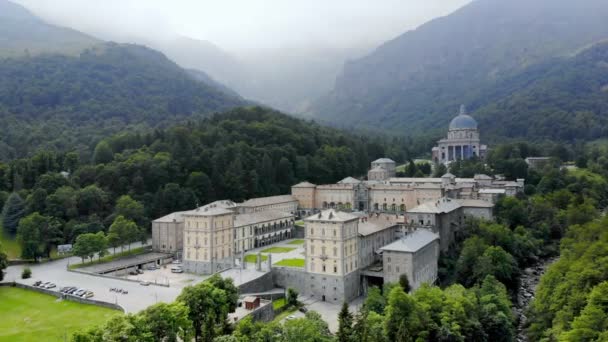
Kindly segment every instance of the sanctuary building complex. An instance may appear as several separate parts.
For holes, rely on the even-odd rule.
[[[372,162],[366,179],[346,178],[334,184],[317,185],[304,181],[292,186],[291,194],[253,199],[238,204],[228,200],[214,202],[189,211],[171,213],[152,222],[153,247],[155,251],[175,254],[182,259],[186,272],[209,274],[232,268],[246,268],[245,253],[257,248],[295,237],[304,239],[303,254],[304,268],[268,266],[276,286],[297,288],[301,294],[336,303],[355,298],[365,292],[369,284],[397,281],[402,274],[406,275],[414,290],[424,283],[433,283],[437,277],[437,263],[440,252],[449,250],[458,237],[469,217],[492,220],[494,203],[501,196],[513,196],[524,189],[524,179],[511,181],[479,174],[471,178],[459,178],[449,173],[437,178],[413,178],[397,177],[396,163],[388,158],[382,158]],[[451,121],[447,139],[440,140],[439,145],[433,149],[433,161],[446,164],[454,160],[476,157],[484,159],[487,147],[480,144],[477,124],[462,108],[460,114]],[[303,218],[303,225],[295,226],[296,218]]]

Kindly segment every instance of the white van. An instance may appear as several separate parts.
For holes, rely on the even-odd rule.
[[[181,266],[174,266],[171,268],[171,272],[174,273],[183,273],[183,270]]]

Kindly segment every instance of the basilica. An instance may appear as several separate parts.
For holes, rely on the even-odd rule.
[[[463,104],[460,109],[460,113],[450,122],[447,137],[438,141],[438,145],[432,149],[432,160],[436,163],[447,165],[456,160],[461,160],[474,158],[485,159],[488,146],[480,144],[480,137],[477,122],[471,116],[467,115],[466,110]]]

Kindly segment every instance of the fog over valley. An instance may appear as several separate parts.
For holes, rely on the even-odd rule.
[[[314,1],[300,2],[274,0],[258,1],[231,0],[227,1],[154,1],[134,0],[124,1],[112,0],[100,2],[68,0],[47,1],[37,0],[17,0],[15,1],[50,23],[75,29],[104,40],[143,44],[158,49],[182,66],[201,70],[240,93],[244,97],[292,112],[303,112],[310,103],[333,88],[334,82],[345,61],[361,57],[383,43],[436,17],[447,15],[470,0],[446,0],[414,1],[384,0],[380,3],[361,0]]]

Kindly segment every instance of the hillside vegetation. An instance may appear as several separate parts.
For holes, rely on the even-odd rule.
[[[313,117],[341,126],[371,128],[415,135],[445,128],[461,103],[467,104],[473,111],[494,101],[521,102],[520,98],[526,98],[526,104],[497,106],[493,109],[484,109],[479,115],[485,117],[480,128],[502,137],[516,135],[534,139],[540,134],[542,138],[560,139],[573,137],[587,139],[589,135],[585,132],[565,132],[560,122],[550,120],[573,114],[560,107],[564,102],[577,102],[579,96],[584,95],[585,111],[594,111],[606,99],[598,97],[600,87],[589,89],[597,80],[585,82],[582,88],[573,90],[574,73],[591,74],[602,66],[602,59],[596,60],[597,65],[572,62],[567,73],[551,68],[552,59],[570,57],[596,43],[608,38],[608,26],[604,24],[608,13],[608,3],[601,0],[512,0],[478,0],[445,17],[436,19],[385,43],[368,56],[346,64],[332,92],[317,103],[312,112]],[[562,114],[552,113],[551,119],[546,118],[547,112],[553,112],[557,107]],[[517,122],[516,126],[504,126],[509,121]],[[601,111],[595,111],[594,116],[602,115]],[[558,65],[570,61],[555,61]],[[542,89],[541,99],[536,95]],[[554,123],[561,125],[555,130]]]
[[[26,155],[39,148],[49,148],[64,151],[70,149],[86,149],[103,137],[123,129],[128,125],[146,127],[172,124],[184,118],[204,117],[214,112],[223,111],[246,103],[241,98],[199,81],[158,52],[140,46],[108,43],[86,50],[78,56],[46,55],[24,58],[13,58],[0,60],[0,117],[4,124],[0,129],[0,159]]]

